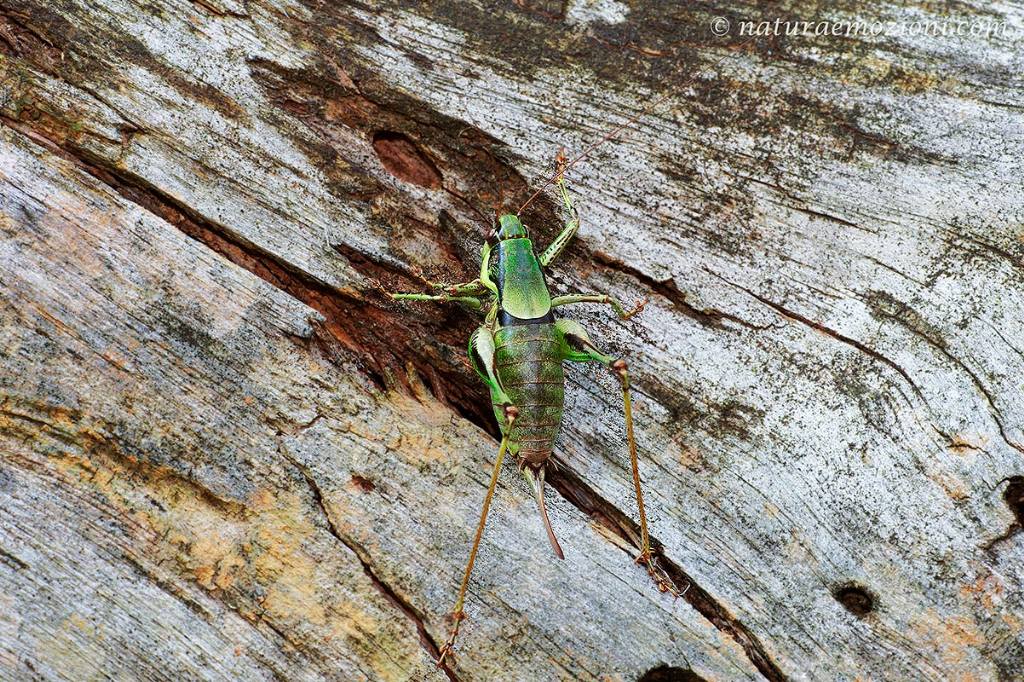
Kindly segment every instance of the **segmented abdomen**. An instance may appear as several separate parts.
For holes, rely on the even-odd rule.
[[[531,464],[540,464],[550,456],[559,430],[564,404],[564,377],[559,343],[553,323],[510,325],[499,329],[495,335],[496,351],[496,368],[502,387],[520,412],[510,435],[510,449]],[[500,425],[504,422],[503,412],[496,408],[495,413]]]

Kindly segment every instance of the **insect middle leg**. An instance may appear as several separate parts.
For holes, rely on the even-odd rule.
[[[605,294],[570,294],[553,298],[551,303],[552,307],[581,303],[601,303],[610,305],[616,314],[622,319],[628,319],[642,311],[645,306],[648,302],[646,298],[642,299],[631,309],[627,310],[617,299]]]
[[[479,278],[469,282],[454,284],[435,283],[420,275],[423,282],[434,291],[440,293],[430,294],[391,292],[383,291],[394,300],[454,302],[464,303],[475,309],[480,309],[482,305],[480,297],[488,294],[488,287]]]
[[[472,297],[457,297],[446,294],[436,295],[405,293],[390,293],[391,298],[395,300],[429,301],[446,302],[455,302],[467,304],[474,309],[480,309],[482,304],[478,298]]]
[[[448,284],[424,280],[431,289],[444,292],[454,296],[479,296],[485,294],[488,290],[479,278],[469,282],[453,284]]]
[[[624,415],[632,473],[640,521],[641,541],[640,553],[635,561],[645,565],[650,575],[662,592],[676,592],[671,582],[656,566],[651,548],[642,490],[633,424],[629,378],[627,364],[624,360],[614,358],[600,351],[593,343],[587,333],[579,323],[562,318],[555,323],[566,342],[566,346],[569,350],[565,359],[576,362],[599,362],[603,364],[616,375],[620,382],[623,397]]]

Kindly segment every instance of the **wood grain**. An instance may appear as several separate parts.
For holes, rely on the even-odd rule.
[[[1024,474],[1024,183],[1024,10],[1010,3],[806,3],[434,2],[0,0],[0,268],[3,334],[0,386],[0,677],[55,679],[641,679],[690,671],[703,679],[1016,679],[1024,675],[1020,477]],[[548,281],[557,292],[608,292],[627,302],[650,297],[643,315],[623,323],[599,306],[568,309],[606,349],[630,362],[652,532],[683,598],[663,596],[632,561],[637,529],[615,379],[593,368],[570,367],[552,518],[568,557],[553,561],[527,491],[511,468],[503,477],[473,583],[459,656],[447,671],[433,668],[496,446],[485,392],[466,363],[464,347],[475,316],[464,309],[387,303],[376,288],[421,289],[420,272],[434,280],[471,280],[495,208],[515,209],[549,173],[558,146],[577,152],[663,94],[667,101],[573,169],[569,177],[584,226]],[[738,36],[739,22],[774,19],[1005,22],[1001,35]],[[522,216],[540,244],[559,230],[556,201],[546,193]],[[732,22],[729,36],[709,31],[716,16]]]

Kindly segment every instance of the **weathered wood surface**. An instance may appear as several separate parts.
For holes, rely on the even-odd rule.
[[[1019,679],[1024,677],[1024,483],[1024,274],[1024,10],[1019,5],[842,3],[822,7],[571,3],[349,3],[234,1],[0,0],[0,264],[3,372],[0,376],[0,677],[7,679],[637,679],[653,668],[708,679]],[[465,364],[463,344],[475,320],[465,310],[386,304],[373,287],[416,288],[415,267],[436,279],[469,280],[495,204],[514,209],[545,174],[559,144],[577,150],[663,92],[670,100],[572,172],[584,228],[551,280],[557,291],[608,291],[627,301],[652,297],[644,315],[624,323],[590,307],[568,312],[634,368],[639,435],[653,531],[683,598],[663,596],[631,560],[636,527],[615,382],[592,368],[572,368],[552,513],[568,559],[552,561],[528,492],[510,468],[502,480],[474,580],[458,659],[447,671],[433,668],[495,448],[484,393]],[[999,20],[1014,28],[998,36],[716,38],[708,28],[715,15],[732,19]],[[557,230],[555,203],[545,197],[525,217],[541,242]]]

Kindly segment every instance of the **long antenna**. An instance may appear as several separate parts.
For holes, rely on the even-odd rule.
[[[694,82],[706,69],[702,69],[686,82],[678,88],[671,90],[655,100],[639,112],[628,118],[596,141],[592,143],[579,154],[567,163],[558,165],[556,172],[539,187],[516,212],[517,216],[547,188],[561,177],[571,168],[591,154],[596,149],[607,142],[619,136],[624,130],[652,112],[658,106],[675,93],[681,91]],[[707,68],[712,69],[724,62],[729,55],[727,54]],[[738,49],[753,40],[753,36],[739,44],[733,49]]]

